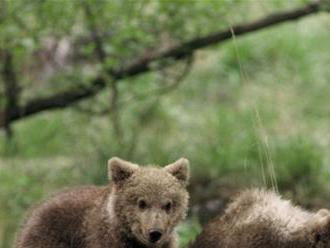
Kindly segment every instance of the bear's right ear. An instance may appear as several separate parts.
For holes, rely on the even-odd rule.
[[[315,215],[311,225],[312,230],[312,234],[314,242],[316,243],[322,240],[326,237],[328,237],[327,240],[330,236],[330,211],[326,209],[320,209]]]
[[[181,158],[173,163],[168,165],[164,167],[164,171],[165,170],[177,179],[181,183],[186,186],[187,186],[189,179],[190,174],[189,171],[189,161],[185,158]]]
[[[133,173],[137,170],[138,170],[139,166],[130,162],[121,159],[117,157],[112,157],[108,162],[108,178],[113,182],[116,184],[120,183],[131,177]]]

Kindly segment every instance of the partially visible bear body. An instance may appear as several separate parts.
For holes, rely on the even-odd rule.
[[[74,189],[57,194],[35,208],[31,213],[17,237],[16,248],[176,248],[175,226],[186,216],[188,201],[188,194],[186,190],[189,174],[189,167],[187,159],[181,159],[163,168],[151,166],[144,167],[113,157],[108,164],[109,176],[112,180],[111,185],[102,187],[91,186]]]
[[[284,200],[274,192],[269,192],[261,190],[248,190],[239,195],[229,206],[223,216],[216,218],[207,225],[191,246],[191,248],[206,248],[210,247],[215,248],[330,248],[330,211],[323,209],[315,213],[306,211],[292,205],[290,201]]]

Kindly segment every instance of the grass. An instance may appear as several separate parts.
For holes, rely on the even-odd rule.
[[[122,127],[125,133],[124,146],[119,146],[108,117],[90,117],[73,109],[42,114],[14,124],[15,137],[11,144],[6,144],[4,137],[0,136],[0,153],[2,157],[0,164],[0,247],[5,248],[9,247],[25,210],[32,204],[63,187],[92,183],[101,184],[107,181],[105,163],[109,157],[116,155],[141,163],[153,163],[166,164],[184,155],[191,160],[193,177],[204,177],[214,181],[224,180],[235,184],[238,188],[256,185],[270,187],[275,179],[280,192],[286,192],[303,204],[312,206],[313,198],[322,199],[320,205],[328,203],[330,171],[329,161],[330,137],[328,98],[330,90],[328,65],[330,61],[328,54],[330,36],[327,23],[329,17],[321,15],[293,24],[288,24],[253,34],[197,54],[196,60],[191,72],[180,87],[168,95],[161,97],[152,96],[124,104],[121,108]],[[122,82],[120,91],[123,98],[130,98],[133,92],[143,92],[145,86],[154,86],[159,77],[153,73],[145,76]],[[197,219],[190,219],[180,228],[181,247],[193,238],[200,229]],[[102,94],[101,100],[108,96]]]

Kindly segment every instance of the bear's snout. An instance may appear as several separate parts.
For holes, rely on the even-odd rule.
[[[149,240],[151,243],[155,243],[160,240],[163,234],[163,231],[159,229],[150,229],[149,232]]]

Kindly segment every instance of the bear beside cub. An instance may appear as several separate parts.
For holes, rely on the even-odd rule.
[[[113,157],[108,164],[109,177],[113,180],[111,186],[98,187],[92,186],[79,188],[59,193],[37,206],[31,213],[17,238],[16,248],[102,248],[106,247],[117,248],[176,248],[176,242],[175,227],[186,215],[189,197],[186,188],[189,177],[189,164],[187,159],[181,159],[163,168],[153,166],[147,167],[141,167],[135,164]]]
[[[228,207],[223,216],[216,218],[207,225],[191,246],[191,248],[255,248],[330,248],[330,210],[322,209],[315,213],[309,212],[292,205],[290,201],[284,200],[276,193],[262,190],[248,190],[239,195]]]

